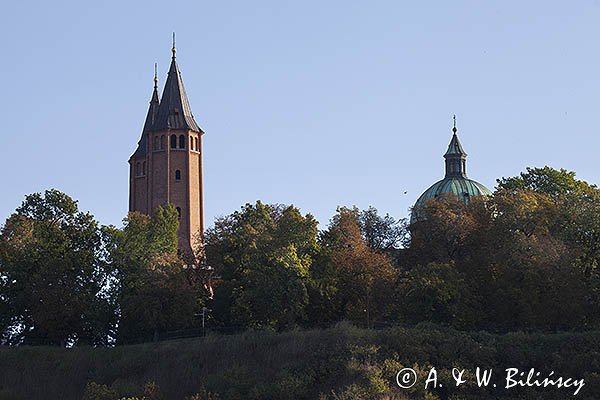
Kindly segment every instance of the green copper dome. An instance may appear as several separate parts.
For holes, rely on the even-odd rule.
[[[490,190],[480,183],[467,178],[466,171],[466,159],[467,155],[464,151],[456,133],[456,126],[454,126],[452,139],[444,156],[445,160],[446,174],[445,178],[435,183],[429,188],[419,197],[414,206],[411,215],[411,224],[420,220],[419,209],[427,203],[430,199],[434,199],[442,195],[454,195],[466,203],[472,198],[478,196],[487,196],[493,194]]]

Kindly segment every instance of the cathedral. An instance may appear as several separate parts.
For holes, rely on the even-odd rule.
[[[429,200],[434,199],[442,195],[453,195],[466,203],[472,198],[476,196],[491,195],[491,191],[482,184],[476,181],[467,178],[466,167],[466,161],[467,155],[462,146],[458,138],[456,124],[456,119],[454,116],[454,125],[452,131],[453,134],[447,150],[444,155],[445,161],[445,177],[428,188],[417,200],[412,210],[410,223],[413,224],[424,218],[419,211]]]
[[[180,223],[178,234],[179,250],[189,254],[201,239],[204,229],[202,154],[202,137],[204,133],[193,117],[176,59],[176,49],[173,43],[171,64],[161,97],[158,93],[158,80],[155,68],[154,87],[140,140],[134,153],[129,159],[130,173],[129,210],[151,215],[159,205],[173,204],[178,212]]]

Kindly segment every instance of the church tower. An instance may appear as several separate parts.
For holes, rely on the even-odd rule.
[[[129,160],[130,168],[130,181],[129,210],[151,215],[158,206],[172,204],[176,207],[180,221],[178,235],[179,249],[188,254],[198,243],[204,231],[202,160],[202,130],[194,120],[177,63],[175,43],[173,41],[172,58],[166,82],[160,100],[158,94],[158,81],[155,68],[154,87],[141,137],[136,150]]]

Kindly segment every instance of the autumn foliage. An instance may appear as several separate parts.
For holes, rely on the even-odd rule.
[[[529,169],[517,177],[499,179],[494,196],[475,198],[468,205],[451,197],[440,197],[425,204],[418,222],[409,226],[406,221],[379,215],[376,209],[340,208],[322,230],[314,217],[291,205],[248,204],[231,214],[217,219],[204,235],[205,241],[191,260],[177,253],[178,216],[172,205],[157,209],[151,217],[130,212],[122,228],[100,225],[92,215],[78,210],[76,201],[56,190],[30,195],[4,224],[0,236],[0,341],[5,344],[108,345],[158,339],[164,331],[195,330],[227,332],[255,329],[282,331],[296,328],[327,327],[344,320],[368,328],[398,324],[411,325],[430,321],[463,330],[503,332],[518,330],[555,331],[596,329],[600,320],[600,189],[576,179],[574,173],[546,168]]]

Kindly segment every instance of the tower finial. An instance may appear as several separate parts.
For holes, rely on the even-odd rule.
[[[154,68],[154,88],[156,89],[158,88],[158,84],[157,69],[157,63],[155,63]]]
[[[176,52],[175,37],[175,32],[173,32],[172,37],[172,48],[173,58],[174,60],[176,56]]]
[[[456,115],[453,115],[453,128],[452,130],[455,135],[457,131],[456,124]]]

